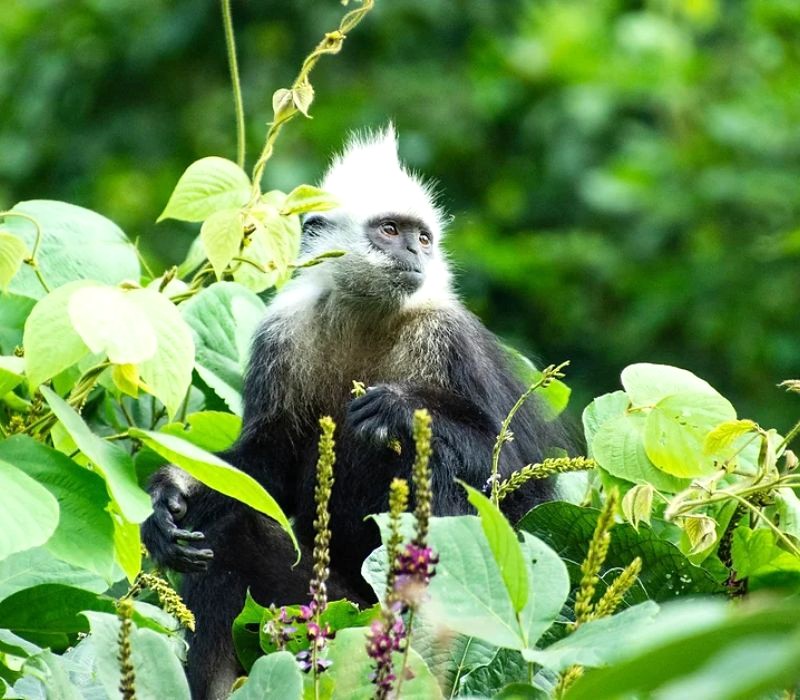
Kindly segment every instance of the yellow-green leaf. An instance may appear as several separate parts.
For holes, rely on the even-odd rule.
[[[29,254],[25,242],[18,237],[5,231],[0,231],[0,288],[6,291],[11,280],[19,270],[23,261]]]
[[[288,194],[281,210],[282,215],[300,214],[315,211],[324,211],[336,208],[339,204],[338,200],[331,194],[310,185],[305,184],[297,187]]]
[[[208,217],[202,225],[200,234],[205,252],[214,269],[217,279],[221,279],[224,270],[239,251],[242,241],[243,234],[242,215],[239,209],[227,209],[215,213]]]
[[[211,156],[199,160],[191,164],[182,175],[158,221],[168,218],[194,222],[203,221],[213,213],[226,209],[242,207],[250,197],[251,184],[249,177],[236,163],[221,157]]]

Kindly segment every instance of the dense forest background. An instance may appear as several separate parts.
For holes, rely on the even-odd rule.
[[[774,385],[800,373],[800,6],[796,0],[656,0],[644,3],[603,0],[381,0],[338,58],[321,62],[315,72],[314,120],[295,122],[285,131],[266,173],[266,185],[288,189],[302,181],[315,181],[348,130],[396,121],[401,137],[401,153],[411,165],[438,180],[454,220],[448,243],[466,301],[488,326],[524,351],[551,363],[570,358],[575,414],[595,395],[617,388],[619,369],[640,360],[684,366],[710,381],[748,416],[786,431],[796,413],[796,401]],[[154,222],[185,165],[205,155],[233,156],[236,147],[232,104],[218,4],[199,0],[5,0],[0,25],[0,207],[31,198],[63,199],[101,212],[118,222],[157,266],[181,261],[197,226]],[[251,0],[234,2],[251,159],[262,143],[273,90],[290,82],[302,58],[342,13],[337,0]]]

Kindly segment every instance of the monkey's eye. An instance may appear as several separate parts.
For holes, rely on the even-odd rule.
[[[384,221],[380,223],[379,227],[382,233],[386,235],[393,236],[397,236],[399,232],[396,225],[393,221]]]
[[[426,247],[431,245],[432,241],[432,238],[430,234],[424,231],[419,234],[419,240],[422,245]]]

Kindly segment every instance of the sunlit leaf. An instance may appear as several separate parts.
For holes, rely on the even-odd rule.
[[[220,157],[212,156],[203,158],[191,164],[181,176],[165,208],[159,217],[158,221],[168,218],[194,222],[203,221],[211,215],[221,210],[241,207],[249,200],[251,185],[249,177],[236,163]]]

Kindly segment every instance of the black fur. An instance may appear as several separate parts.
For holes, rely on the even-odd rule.
[[[156,513],[145,525],[145,541],[152,554],[164,564],[186,571],[184,597],[197,616],[197,633],[191,641],[188,671],[194,699],[220,697],[233,679],[236,667],[230,633],[231,620],[240,611],[248,586],[261,604],[299,603],[307,599],[314,516],[313,492],[320,415],[329,414],[337,422],[335,480],[331,501],[333,598],[344,595],[365,602],[374,597],[360,575],[360,565],[371,550],[379,544],[377,527],[366,516],[386,510],[388,486],[394,477],[409,477],[414,454],[410,430],[413,410],[426,407],[432,416],[433,441],[432,472],[435,515],[452,515],[473,512],[456,478],[482,489],[490,474],[492,449],[504,417],[526,387],[510,372],[505,354],[495,339],[474,316],[459,307],[443,312],[431,328],[437,341],[424,346],[437,348],[442,375],[427,385],[406,382],[396,376],[382,376],[365,365],[362,377],[336,376],[337,391],[287,411],[285,397],[296,350],[267,328],[256,337],[245,385],[244,429],[238,443],[223,457],[256,478],[295,520],[295,531],[305,550],[301,566],[291,570],[294,554],[287,538],[274,523],[225,497],[201,487],[186,497],[186,513],[178,528],[173,520],[184,512],[181,494],[163,475],[152,484]],[[560,423],[544,421],[533,398],[517,414],[511,426],[515,438],[503,447],[499,471],[505,475],[531,462],[540,461],[550,448],[570,448]],[[550,483],[531,482],[503,504],[510,518],[519,518],[534,504],[551,496]],[[363,398],[351,399],[351,380],[359,379],[373,386]],[[383,346],[388,341],[379,321],[373,320],[374,343]],[[401,441],[400,455],[389,447],[387,436]],[[421,347],[412,362],[432,362]],[[365,343],[370,343],[370,326],[366,326]]]

